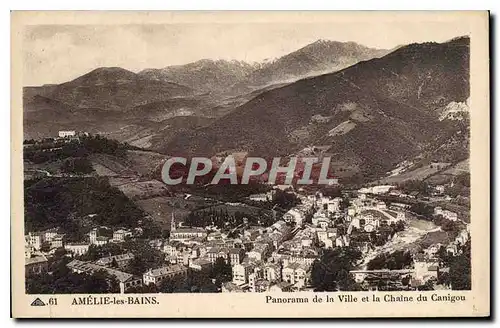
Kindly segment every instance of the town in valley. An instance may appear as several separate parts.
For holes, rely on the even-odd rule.
[[[469,140],[470,134],[469,37],[453,35],[449,39],[372,48],[353,42],[322,40],[298,45],[297,50],[285,55],[277,53],[275,59],[249,63],[240,60],[204,59],[190,63],[132,71],[121,67],[93,67],[84,74],[66,82],[41,85],[37,74],[23,90],[23,120],[25,289],[27,294],[236,293],[390,291],[471,290],[471,265]],[[249,157],[276,158],[308,157],[331,158],[328,169],[335,177],[330,184],[297,184],[301,171],[289,182],[266,183],[265,173],[246,184],[210,183],[216,170],[188,184],[167,185],[162,178],[162,165],[171,157],[206,157],[219,164],[230,154],[241,164]],[[142,29],[128,26],[101,26],[76,28],[61,26],[27,28],[25,44],[33,58],[44,55],[35,46],[62,31],[91,43],[105,33],[135,33],[145,39],[156,32],[163,40],[184,30],[173,33],[169,24]],[[173,176],[185,179],[185,170],[172,167]],[[242,167],[235,168],[240,179]]]
[[[159,181],[129,172],[110,173],[118,164],[107,159],[107,172],[102,164],[87,164],[87,157],[76,159],[69,157],[58,168],[50,167],[51,172],[32,165],[25,177],[34,184],[28,185],[26,197],[54,197],[55,203],[61,197],[80,197],[53,182],[52,190],[36,189],[51,181],[57,180],[83,188],[92,187],[86,180],[99,185],[98,179],[107,178],[105,190],[115,188],[115,193],[99,195],[106,202],[96,205],[102,212],[89,213],[81,217],[59,217],[50,224],[27,221],[32,228],[26,231],[25,244],[27,291],[32,293],[97,292],[143,293],[160,292],[260,292],[398,290],[470,289],[470,278],[464,277],[463,265],[470,262],[470,234],[467,216],[445,208],[452,197],[447,193],[466,186],[462,175],[455,176],[450,183],[435,185],[413,181],[405,183],[380,185],[372,184],[356,189],[347,189],[339,184],[323,186],[249,184],[249,193],[252,188],[262,191],[226,201],[202,194],[193,185],[191,193],[169,190]],[[102,137],[62,130],[57,137],[37,142],[25,142],[25,151],[30,159],[48,152],[52,156],[65,156],[73,153],[92,152],[104,147],[115,154],[135,151]],[[171,213],[164,220],[168,225],[158,225],[157,218],[133,204],[146,199],[123,196],[142,185],[145,198],[171,202]],[[109,202],[124,202],[125,207],[117,207]],[[121,211],[129,207],[133,209],[125,217]],[[82,189],[82,193],[93,193],[93,189]],[[186,208],[192,208],[186,216]]]

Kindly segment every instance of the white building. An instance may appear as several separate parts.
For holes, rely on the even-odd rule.
[[[200,259],[195,259],[190,261],[189,265],[189,269],[190,268],[194,270],[200,271],[209,269],[212,265],[212,262],[207,259],[198,258]]]
[[[423,283],[430,279],[437,279],[439,270],[438,259],[430,259],[421,254],[417,254],[414,258],[414,267],[413,278]]]
[[[91,244],[79,243],[70,243],[64,245],[65,250],[66,250],[74,255],[83,255],[87,253],[89,249],[90,245]]]
[[[29,233],[29,244],[36,250],[40,250],[42,246],[42,245],[45,241],[45,234],[43,233],[36,232],[32,233]]]
[[[249,196],[249,199],[253,201],[265,202],[270,200],[270,198],[268,194],[263,193],[261,194],[253,194]]]
[[[458,216],[457,213],[451,211],[445,210],[443,210],[441,215],[445,218],[451,221],[456,221],[458,220]]]
[[[175,218],[172,212],[171,227],[169,241],[180,241],[184,242],[188,241],[192,239],[203,239],[207,237],[207,233],[204,229],[200,228],[178,228],[175,222]]]
[[[440,194],[443,194],[445,190],[445,186],[441,185],[437,185],[435,188],[436,192]]]
[[[386,210],[387,208],[386,203],[381,201],[382,202],[378,202],[376,205],[376,208],[380,210]]]
[[[325,229],[331,224],[331,220],[325,215],[321,212],[317,212],[313,217],[311,222],[313,226],[320,227],[324,229]]]
[[[446,252],[451,254],[452,256],[456,256],[458,253],[458,246],[456,242],[452,242],[449,244],[448,245],[446,249]]]
[[[270,251],[268,244],[264,244],[258,243],[259,244],[255,244],[254,248],[247,254],[250,259],[255,259],[253,260],[261,261],[267,258]]]
[[[264,278],[269,281],[280,281],[282,277],[282,270],[279,264],[275,263],[267,263],[264,268]]]
[[[76,135],[76,131],[60,131],[59,130],[58,135],[60,138],[75,137]]]
[[[64,245],[64,236],[62,235],[57,235],[53,237],[52,237],[50,241],[50,247],[51,249],[58,248],[62,248]]]
[[[337,197],[327,203],[327,211],[330,213],[334,213],[340,211],[340,204],[342,200],[341,198]]]
[[[389,185],[379,185],[377,186],[370,187],[364,188],[362,188],[358,190],[359,193],[363,193],[382,194],[387,193],[395,186]]]
[[[381,194],[386,193],[390,191],[390,189],[394,188],[394,186],[390,185],[379,185],[377,186],[373,186],[371,189],[373,194]]]
[[[302,288],[308,283],[309,279],[308,268],[304,264],[296,263],[291,263],[283,268],[282,273],[282,277],[283,281],[287,282],[293,285],[298,288]]]
[[[187,267],[182,265],[176,264],[174,265],[170,265],[155,269],[151,269],[147,271],[147,272],[143,274],[143,281],[145,285],[153,284],[157,284],[162,281],[168,279],[181,278],[187,276]]]
[[[112,241],[115,242],[124,242],[126,237],[131,237],[133,234],[130,230],[120,229],[113,232],[113,236]]]
[[[232,282],[235,284],[240,286],[248,283],[249,279],[249,275],[253,272],[254,266],[253,264],[247,263],[240,263],[242,264],[237,264],[232,267],[232,271],[233,277]]]
[[[292,209],[290,210],[284,214],[283,218],[285,222],[295,222],[298,226],[303,224],[304,216],[302,213],[295,209]]]
[[[76,273],[84,273],[91,274],[97,271],[103,270],[107,272],[109,275],[114,277],[118,281],[120,289],[120,293],[124,293],[126,291],[131,288],[138,287],[142,285],[142,278],[133,275],[116,269],[98,265],[93,263],[76,260],[74,260],[67,264],[67,267]]]
[[[442,215],[443,211],[444,210],[440,207],[435,207],[434,210],[434,215]]]

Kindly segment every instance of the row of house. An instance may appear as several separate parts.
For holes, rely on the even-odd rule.
[[[25,238],[25,245],[32,247],[35,250],[39,251],[46,242],[52,250],[54,248],[58,248],[63,247],[64,238],[64,234],[59,234],[57,229],[50,229],[40,232],[30,232]]]
[[[96,228],[92,229],[88,234],[89,240],[88,242],[73,243],[67,243],[65,239],[65,235],[58,233],[57,227],[40,232],[31,232],[25,236],[25,241],[26,257],[30,257],[30,254],[36,251],[40,251],[43,245],[47,245],[52,250],[61,248],[65,248],[66,250],[74,255],[82,255],[88,252],[90,245],[100,246],[108,243],[109,242],[115,242],[117,243],[125,241],[127,237],[131,237],[134,233],[132,231],[125,229],[119,229],[113,232],[113,238],[98,235],[98,229]]]
[[[458,220],[458,216],[457,213],[450,211],[442,209],[442,207],[435,207],[434,210],[434,215],[440,215],[447,219],[451,221],[456,221]]]
[[[271,285],[281,282],[287,282],[296,289],[301,289],[309,283],[311,265],[303,263],[295,262],[287,263],[283,265],[279,263],[256,261],[246,261],[246,262],[238,264],[232,267],[233,278],[232,283],[241,287],[248,287],[248,291],[253,292],[261,292],[268,291]]]
[[[469,238],[469,232],[466,230],[461,230],[457,236],[456,237],[454,241],[450,242],[447,246],[446,251],[453,256],[456,256],[459,252],[460,246],[463,246],[468,242]]]
[[[76,273],[82,273],[91,274],[100,271],[104,271],[108,274],[116,279],[119,283],[120,293],[124,293],[126,291],[131,288],[136,287],[142,286],[143,282],[143,278],[122,271],[111,267],[89,262],[77,260],[73,260],[66,265],[71,270]]]

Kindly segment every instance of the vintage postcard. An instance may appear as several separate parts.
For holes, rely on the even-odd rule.
[[[489,15],[486,11],[396,12],[59,12],[12,12],[12,315],[17,318],[51,317],[185,318],[485,317],[490,316]]]

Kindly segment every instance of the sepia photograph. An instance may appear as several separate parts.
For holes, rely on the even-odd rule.
[[[168,12],[151,14],[108,12],[13,12],[13,45],[16,49],[12,115],[18,147],[13,146],[19,175],[12,177],[18,191],[18,213],[12,216],[15,284],[27,303],[21,305],[43,316],[66,300],[66,308],[92,311],[123,303],[119,311],[135,306],[148,307],[158,315],[176,312],[164,308],[162,298],[203,304],[203,296],[215,302],[250,297],[257,308],[241,309],[238,315],[267,314],[278,306],[305,318],[315,314],[295,309],[310,303],[338,303],[355,303],[357,315],[368,316],[361,307],[378,303],[387,308],[397,303],[410,311],[416,302],[426,303],[433,317],[441,306],[465,316],[489,314],[489,136],[487,125],[474,130],[473,124],[488,124],[488,12],[312,12],[308,13]],[[315,310],[333,316],[332,307],[321,304]],[[197,317],[191,310],[181,309],[178,316]],[[486,291],[480,305],[472,292]],[[231,318],[231,309],[216,312]]]

